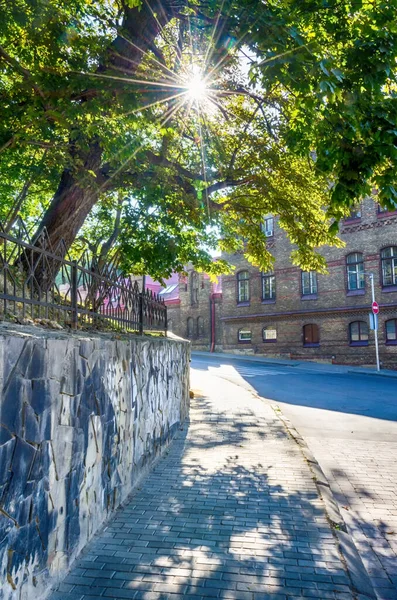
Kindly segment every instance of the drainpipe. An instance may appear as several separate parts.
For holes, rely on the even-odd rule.
[[[210,353],[214,352],[215,342],[215,304],[213,296],[211,293],[210,297],[211,317],[211,344]]]

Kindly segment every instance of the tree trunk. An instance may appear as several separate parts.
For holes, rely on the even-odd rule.
[[[62,241],[66,252],[69,249],[91,209],[98,200],[98,186],[83,184],[69,170],[64,170],[54,197],[41,222],[36,237],[38,237],[46,228],[51,252],[61,251],[60,244]],[[101,163],[102,151],[98,142],[93,142],[84,162],[84,170],[98,173]]]
[[[142,3],[140,9],[126,9],[121,33],[109,48],[107,56],[107,63],[99,67],[98,71],[102,72],[116,68],[118,77],[121,69],[128,77],[134,74],[141,62],[143,57],[160,32],[160,28],[164,26],[184,4],[186,0],[167,0],[163,2],[156,0],[151,0]],[[68,170],[64,170],[54,197],[41,222],[35,236],[38,240],[45,227],[51,248],[55,250],[63,239],[65,251],[69,249],[89,213],[99,198],[98,185],[94,180],[92,186],[85,184],[93,176],[76,177]],[[102,158],[102,152],[99,141],[95,140],[89,143],[89,150],[84,158],[84,172],[90,170],[99,176]]]

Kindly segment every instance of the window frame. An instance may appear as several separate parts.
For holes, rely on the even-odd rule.
[[[365,274],[364,261],[364,254],[359,251],[353,251],[345,256],[345,265],[346,281],[347,295],[361,295],[365,294],[366,290]],[[352,289],[350,286],[350,273],[354,273],[356,281],[357,287]],[[355,260],[349,263],[349,257],[353,256],[361,256],[363,260]],[[359,284],[361,279],[362,285],[360,288]],[[352,266],[356,268],[353,271],[351,268]],[[359,265],[362,265],[360,270]]]
[[[262,341],[265,343],[276,343],[277,341],[277,329],[275,326],[269,325],[268,326],[264,326],[262,329]],[[276,335],[276,337],[275,338],[265,339],[264,334],[265,330],[268,330],[275,331]]]
[[[199,276],[198,272],[194,271],[192,271],[190,277],[190,306],[195,307],[199,305]]]
[[[357,222],[361,221],[362,217],[362,205],[360,202],[358,205],[350,207],[350,212],[349,216],[345,217],[344,220],[345,223]],[[353,211],[357,214],[352,215]]]
[[[368,325],[365,321],[357,320],[349,323],[348,331],[349,335],[349,346],[368,346],[369,342],[369,329]],[[352,338],[352,325],[358,325],[358,335],[359,339],[354,341]],[[362,334],[361,330],[363,326],[366,327],[366,333],[367,339],[362,339]]]
[[[262,303],[274,303],[276,300],[276,279],[274,271],[270,271],[265,273],[261,271],[261,297]],[[264,292],[264,282],[269,280],[272,294],[269,297],[265,297]]]
[[[243,328],[239,328],[237,332],[238,343],[243,344],[248,344],[252,343],[252,330],[245,328],[241,327]],[[250,335],[249,339],[241,339],[240,336],[242,332],[246,332]]]
[[[387,246],[382,248],[380,252],[380,265],[381,273],[382,289],[387,290],[393,291],[397,289],[397,246]],[[386,261],[391,261],[391,269],[392,283],[385,283],[385,279],[384,274],[385,274],[384,265]],[[388,249],[392,249],[392,256],[388,257],[383,257],[383,253]]]
[[[275,236],[274,235],[274,217],[270,215],[268,215],[263,219],[262,230],[265,235],[267,238]],[[266,225],[269,222],[271,222],[271,228],[267,228]],[[266,234],[268,230],[269,234]]]
[[[201,339],[205,337],[204,326],[204,320],[202,316],[200,314],[197,318],[197,338],[200,339]]]
[[[315,323],[307,323],[302,327],[303,341],[303,347],[319,347],[320,345],[320,331],[319,326]],[[315,327],[317,332],[317,337],[318,341],[316,342],[311,341],[311,342],[306,343],[306,334],[305,332],[307,327],[311,327],[311,328]],[[313,328],[311,337],[312,339],[314,338],[313,333]]]
[[[394,319],[388,319],[385,323],[385,341],[386,345],[397,345],[397,318],[392,318]],[[388,337],[387,324],[391,322],[394,322],[395,334],[396,338],[394,339],[389,339]]]
[[[247,306],[250,302],[250,272],[246,269],[239,271],[236,275],[236,285],[237,305]],[[241,289],[240,285],[246,282],[247,288],[247,299],[241,299],[240,294]],[[247,277],[242,278],[241,276],[246,273]]]
[[[193,317],[189,316],[187,319],[187,338],[190,339],[194,339],[195,335],[194,328],[194,321]],[[191,335],[189,335],[189,325],[191,322]]]
[[[376,213],[378,218],[386,217],[390,215],[394,215],[397,211],[397,204],[395,205],[395,209],[393,210],[388,209],[390,208],[385,208],[378,203],[377,204]]]
[[[318,291],[318,287],[317,272],[315,271],[305,271],[301,270],[301,294],[302,298],[306,299],[309,298],[317,298]],[[305,294],[304,276],[308,276],[307,275],[309,276],[309,280],[310,292],[306,293]],[[315,291],[313,291],[312,287],[313,283],[312,279],[314,275],[315,283]]]

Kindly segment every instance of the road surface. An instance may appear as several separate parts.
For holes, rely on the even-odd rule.
[[[347,368],[338,368],[331,365],[301,364],[290,366],[256,362],[240,357],[223,357],[192,353],[192,369],[208,371],[213,375],[237,383],[243,387],[251,386],[261,396],[277,404],[285,415],[304,438],[327,476],[339,506],[370,576],[379,600],[397,600],[397,379],[345,372]]]

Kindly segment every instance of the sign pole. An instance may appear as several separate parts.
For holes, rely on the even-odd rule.
[[[376,324],[376,326],[374,330],[375,340],[376,359],[377,371],[380,371],[379,349],[378,342],[378,318],[377,314],[379,314],[373,310],[374,316],[374,324]],[[374,277],[373,273],[370,273],[369,275],[371,283],[372,302],[373,306],[376,304],[375,298],[374,283]]]

